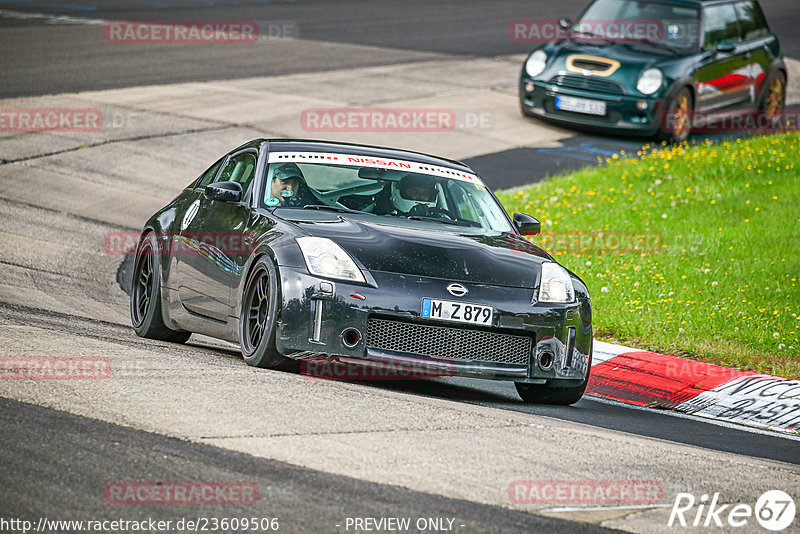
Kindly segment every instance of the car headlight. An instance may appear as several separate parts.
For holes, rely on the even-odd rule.
[[[572,282],[571,277],[565,268],[553,262],[544,262],[542,265],[542,274],[539,292],[539,302],[562,303],[569,303],[574,301],[574,288]]]
[[[650,95],[656,92],[661,86],[663,82],[663,74],[658,68],[652,68],[644,71],[641,75],[637,83],[637,90],[643,94]]]
[[[525,70],[528,75],[532,77],[537,76],[543,72],[546,66],[547,58],[547,54],[542,50],[537,50],[529,56],[525,64]]]
[[[302,251],[307,267],[311,273],[323,277],[360,282],[365,282],[364,275],[349,255],[336,243],[330,239],[306,236],[295,238]]]

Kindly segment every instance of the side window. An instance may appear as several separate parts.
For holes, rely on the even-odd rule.
[[[221,182],[227,181],[240,183],[244,192],[246,192],[250,183],[255,175],[255,171],[257,160],[256,155],[250,152],[246,152],[230,158],[222,170],[216,181]]]
[[[765,17],[758,3],[750,0],[735,3],[735,7],[742,29],[742,38],[746,41],[762,38],[770,34]]]
[[[705,9],[704,34],[704,50],[714,50],[721,42],[727,42],[734,44],[740,42],[741,37],[738,20],[734,8],[733,4],[722,4],[720,5],[710,6]]]
[[[207,170],[205,172],[195,184],[194,188],[205,188],[205,186],[212,182],[215,177],[225,158],[222,158],[213,165]]]

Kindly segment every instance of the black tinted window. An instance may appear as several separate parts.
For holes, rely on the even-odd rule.
[[[736,10],[741,26],[743,39],[748,40],[757,39],[769,35],[769,31],[765,17],[758,3],[749,0],[736,3],[735,6]]]
[[[708,50],[713,49],[722,42],[737,43],[741,40],[739,25],[735,10],[733,4],[721,4],[723,5],[710,6],[705,9],[704,13],[705,17],[704,24],[704,48]]]
[[[207,170],[203,174],[198,180],[195,185],[195,187],[200,187],[205,188],[205,186],[212,182],[224,160],[224,158],[218,161]]]

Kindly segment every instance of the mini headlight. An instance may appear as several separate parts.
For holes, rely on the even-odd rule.
[[[637,90],[643,94],[650,95],[656,92],[661,86],[663,82],[663,74],[658,68],[652,68],[644,71],[639,78],[637,85]]]
[[[306,236],[295,238],[302,251],[308,270],[313,274],[324,277],[361,282],[365,282],[364,275],[349,255],[336,243],[330,239]]]
[[[546,66],[547,58],[547,54],[542,50],[537,50],[530,55],[525,64],[525,69],[527,74],[532,77],[537,76],[543,72]]]
[[[574,301],[574,289],[570,275],[564,268],[557,264],[552,262],[544,262],[542,265],[542,274],[539,292],[539,302],[560,303],[569,303]]]

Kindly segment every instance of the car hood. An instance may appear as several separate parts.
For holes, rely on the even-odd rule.
[[[579,55],[595,57],[620,62],[619,68],[608,76],[592,75],[596,79],[616,82],[627,88],[635,87],[641,73],[648,68],[670,61],[675,57],[669,54],[662,54],[647,45],[631,45],[623,43],[616,43],[600,46],[574,42],[567,42],[549,51],[548,67],[544,77],[549,80],[551,77],[562,74],[569,74],[581,76],[581,72],[570,71],[567,67],[567,63],[570,56]]]
[[[376,217],[374,222],[340,214],[299,212],[301,210],[281,210],[280,216],[300,227],[310,235],[332,239],[367,270],[436,278],[448,280],[526,288],[537,287],[543,261],[552,260],[546,252],[516,234],[502,234],[495,236],[480,236],[461,234],[449,230],[439,231],[433,229],[437,223],[416,227],[387,224],[392,219]]]

